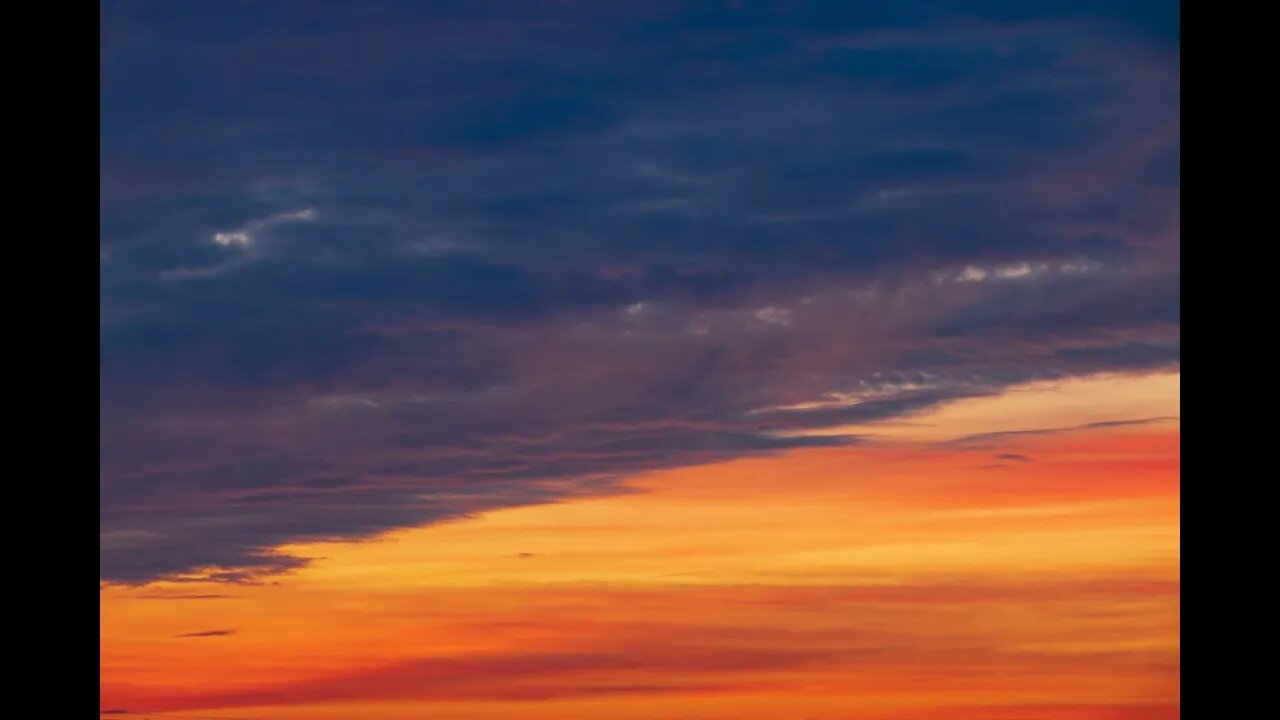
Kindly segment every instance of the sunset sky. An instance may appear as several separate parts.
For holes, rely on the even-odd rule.
[[[461,720],[1170,720],[1179,717],[1180,445],[1179,19],[1177,2],[850,1],[366,1],[106,0],[101,4],[100,703],[101,718]]]

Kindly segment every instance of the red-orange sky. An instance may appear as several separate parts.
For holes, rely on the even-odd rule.
[[[1097,720],[1178,717],[1179,450],[1177,374],[1038,385],[878,430],[884,437],[867,446],[789,451],[773,456],[650,473],[628,484],[635,492],[505,510],[356,543],[311,544],[288,549],[319,560],[265,584],[175,583],[105,589],[102,598],[102,691],[104,707],[178,717],[275,718],[886,718]],[[1095,416],[1123,409],[1129,419],[1165,418],[1096,428]],[[1028,423],[1057,432],[971,436],[1028,429]],[[972,439],[950,446],[939,439],[958,434]],[[971,412],[980,412],[988,427],[974,428]]]

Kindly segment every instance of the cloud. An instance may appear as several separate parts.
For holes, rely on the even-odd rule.
[[[253,242],[253,238],[247,233],[242,231],[235,231],[233,232],[218,232],[214,233],[213,240],[216,244],[223,246],[248,246]]]
[[[1153,417],[1122,420],[1094,422],[1065,427],[1030,429],[994,432],[969,435],[954,439],[941,444],[944,447],[961,447],[970,448],[993,447],[1006,440],[1027,436],[1066,433],[1088,430],[1145,425],[1176,420],[1176,417]],[[996,457],[1013,459],[1016,454],[1003,454]]]
[[[210,593],[204,594],[154,594],[142,595],[136,596],[140,599],[157,600],[193,600],[224,599],[233,598],[237,596],[222,594]]]
[[[1166,366],[1172,367],[1177,365],[1180,359],[1180,348],[1177,343],[1157,344],[1130,341],[1122,344],[1090,347],[1065,347],[1055,352],[1055,358],[1073,361],[1094,362],[1103,362],[1113,367],[1120,368],[1128,367],[1143,368]]]
[[[175,635],[174,638],[192,638],[219,637],[233,635],[236,631],[232,629],[221,629],[217,630],[213,630],[194,632]]]
[[[101,578],[128,583],[195,576],[248,583],[307,563],[274,549],[288,542],[368,538],[390,529],[625,489],[626,477],[643,471],[859,439],[813,434],[829,425],[909,415],[1032,380],[1177,367],[1179,357],[1177,9],[1135,14],[1106,4],[982,2],[941,13],[930,3],[894,3],[892,8],[820,2],[729,10],[670,3],[428,7],[285,2],[204,12],[103,5],[101,361]],[[291,33],[259,32],[285,22]]]
[[[295,211],[283,212],[248,222],[240,230],[214,233],[212,239],[215,244],[225,247],[234,246],[249,247],[255,242],[255,236],[267,229],[285,223],[305,221],[311,221],[315,219],[316,213],[312,208]]]

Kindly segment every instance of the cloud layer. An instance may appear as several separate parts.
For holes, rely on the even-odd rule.
[[[306,562],[271,549],[291,541],[348,538],[505,507],[625,490],[619,480],[643,470],[857,439],[805,430],[899,417],[1035,379],[1176,366],[1179,355],[1177,4],[1114,10],[1107,4],[967,3],[896,3],[889,9],[845,3],[460,4],[286,2],[197,8],[104,3],[102,33],[101,578],[136,583],[193,573],[240,582]]]

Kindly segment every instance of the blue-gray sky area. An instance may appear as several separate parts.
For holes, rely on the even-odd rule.
[[[293,541],[358,538],[491,509],[620,491],[632,474],[802,446],[863,441],[820,429],[899,417],[1034,380],[1172,368],[1179,364],[1179,27],[1177,2],[484,2],[103,2],[101,6],[101,579],[134,584],[193,573],[242,583],[307,562],[271,549]]]

